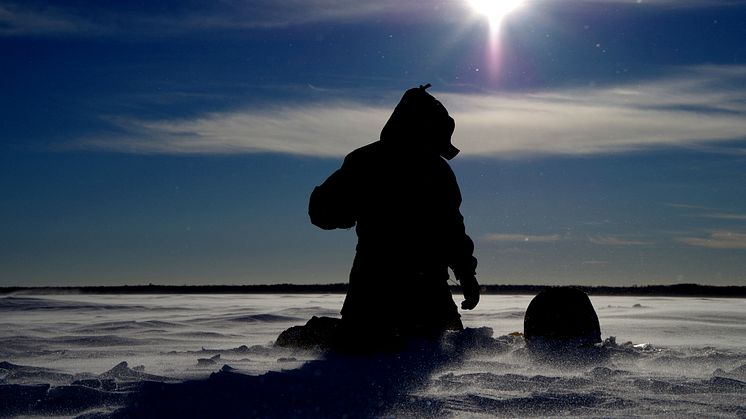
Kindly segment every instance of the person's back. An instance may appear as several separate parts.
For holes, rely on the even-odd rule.
[[[478,300],[478,286],[474,278],[476,262],[472,255],[473,243],[465,233],[463,219],[459,211],[461,197],[455,176],[442,155],[453,157],[457,151],[450,143],[453,121],[439,102],[420,88],[407,92],[384,129],[381,140],[354,151],[347,156],[342,167],[313,192],[309,206],[309,214],[313,223],[324,229],[356,227],[358,238],[357,252],[350,277],[350,287],[342,310],[343,322],[350,327],[362,330],[408,334],[437,333],[447,329],[461,329],[460,317],[448,286],[448,266],[453,269],[457,277],[468,290],[464,308],[473,308]]]

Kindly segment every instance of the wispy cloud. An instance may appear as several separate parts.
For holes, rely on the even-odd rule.
[[[233,0],[221,2],[221,8],[206,15],[202,13],[188,16],[184,19],[160,23],[176,27],[193,28],[207,27],[212,28],[247,28],[282,27],[324,22],[353,22],[369,19],[379,19],[383,17],[393,20],[410,23],[414,21],[438,21],[463,22],[473,15],[473,11],[465,0],[381,0],[370,2],[361,2],[357,0],[287,0],[279,2],[275,0]],[[644,6],[672,8],[714,7],[736,3],[732,0],[644,0]],[[574,3],[581,5],[589,3],[604,4],[613,3],[616,7],[625,4],[635,8],[641,4],[635,0],[563,0],[562,8]],[[556,0],[529,0],[526,8],[530,8],[532,3],[542,3],[553,7],[557,5]]]
[[[700,214],[697,216],[704,218],[716,219],[723,220],[746,221],[746,214],[721,213],[707,213],[705,214]]]
[[[448,17],[448,13],[439,9],[437,1],[432,3],[419,1],[407,2],[384,0],[373,2],[362,2],[351,0],[287,0],[281,1],[269,0],[232,0],[212,4],[195,11],[185,11],[179,16],[137,16],[132,19],[144,31],[189,32],[210,29],[259,29],[282,28],[301,25],[330,22],[341,23],[351,23],[384,16],[394,16],[407,15],[417,19],[423,15],[436,13]]]
[[[582,261],[581,264],[584,265],[600,266],[604,266],[609,265],[609,262],[607,261],[593,260],[589,260],[585,261]]]
[[[417,20],[430,22],[437,21],[463,22],[469,19],[473,14],[465,0],[381,0],[370,2],[350,0],[225,0],[218,2],[169,2],[160,7],[157,1],[138,9],[124,3],[124,7],[116,3],[102,2],[76,3],[33,1],[3,1],[0,5],[0,36],[37,35],[81,34],[96,35],[102,32],[128,34],[170,34],[219,29],[249,29],[286,27],[324,22],[348,23],[385,18],[410,23]],[[565,9],[573,4],[581,6],[590,4],[653,8],[691,8],[712,7],[743,3],[735,0],[563,0],[561,8]],[[542,9],[558,6],[556,0],[528,0],[528,9],[532,3],[541,3]]]
[[[548,153],[569,155],[618,152],[664,146],[684,146],[715,141],[746,139],[746,90],[742,87],[746,81],[746,67],[700,67],[689,69],[686,73],[634,85],[624,85],[601,88],[581,88],[533,93],[529,95],[445,95],[443,102],[452,106],[457,122],[456,136],[466,154],[499,155]]]
[[[490,234],[486,234],[480,237],[482,241],[491,242],[512,242],[535,243],[552,243],[561,240],[561,236],[556,234],[552,235],[537,235],[515,234],[494,233]]]
[[[4,4],[0,3],[0,36],[17,36],[78,33],[79,32],[90,31],[96,26],[81,18],[64,11],[57,7],[46,7],[33,9],[12,4]]]
[[[714,7],[719,7],[731,5],[743,5],[743,0],[572,0],[567,3],[573,2],[576,3],[585,3],[589,4],[593,3],[600,4],[608,3],[612,4],[659,7],[676,8],[691,8]],[[544,2],[549,2],[553,0],[544,0]]]
[[[387,18],[392,21],[453,21],[470,11],[465,1],[445,1],[417,0],[413,1],[381,0],[373,2],[362,2],[355,0],[228,0],[217,2],[167,2],[161,6],[157,0],[138,8],[126,3],[92,2],[86,4],[37,1],[0,1],[0,36],[39,35],[56,35],[73,33],[94,35],[102,33],[135,35],[173,34],[225,29],[255,29],[278,28],[326,22],[353,23],[365,20]]]
[[[475,94],[434,92],[450,110],[458,123],[454,139],[465,155],[509,158],[525,155],[550,154],[578,155],[621,152],[659,147],[683,146],[746,139],[746,66],[720,66],[689,68],[683,73],[639,84],[597,88],[581,88],[520,94]],[[191,119],[146,121],[130,118],[116,118],[118,127],[124,134],[101,135],[76,141],[75,146],[133,153],[237,153],[270,152],[324,156],[342,156],[356,147],[376,139],[400,93],[389,93],[390,107],[332,98],[328,101],[259,109],[255,108],[207,114]]]
[[[708,207],[699,205],[695,205],[680,203],[667,203],[666,205],[673,208],[684,209],[706,210],[710,210],[712,208]]]
[[[714,249],[746,249],[746,233],[723,230],[711,231],[706,237],[685,237],[678,240],[680,242],[692,246]]]
[[[589,240],[593,244],[605,246],[624,246],[643,245],[647,245],[652,244],[652,242],[621,237],[613,236],[600,236],[596,237],[590,237]]]
[[[437,11],[445,7],[453,7],[454,2],[432,1],[413,1],[405,2],[393,0],[381,0],[373,2],[360,2],[356,0],[287,0],[280,2],[273,0],[255,0],[251,1],[232,1],[224,2],[225,8],[217,11],[212,17],[201,21],[197,18],[192,18],[188,23],[192,25],[218,26],[239,28],[287,26],[320,22],[360,20],[367,17],[384,15],[409,14],[415,18],[425,12]],[[232,17],[220,12],[227,9],[232,11]]]
[[[376,139],[378,132],[385,122],[390,111],[386,109],[370,107],[359,103],[336,102],[323,105],[267,109],[208,114],[194,120],[156,121],[145,121],[122,118],[115,118],[110,121],[127,134],[113,137],[104,136],[87,138],[77,143],[75,147],[101,149],[128,153],[151,154],[182,154],[277,153],[320,156],[339,156]]]
[[[692,217],[710,219],[733,221],[746,221],[746,214],[742,213],[734,213],[711,207],[678,203],[668,203],[667,206],[674,208],[686,210],[692,210],[685,216]],[[696,210],[699,212],[692,212]]]
[[[466,0],[380,0],[373,2],[361,2],[357,0],[286,0],[279,2],[272,0],[231,0],[222,2],[224,7],[233,11],[232,26],[247,25],[281,26],[319,22],[359,20],[363,18],[387,16],[411,22],[422,18],[428,19],[437,16],[441,19],[463,19],[465,14],[471,14],[471,9]],[[565,8],[574,4],[581,5],[592,3],[603,5],[611,3],[617,7],[626,4],[633,8],[642,5],[650,7],[680,8],[685,7],[691,8],[712,7],[743,3],[736,0],[644,0],[640,1],[634,0],[563,0],[560,7]],[[527,0],[525,7],[530,9],[533,4],[556,7],[557,0]]]

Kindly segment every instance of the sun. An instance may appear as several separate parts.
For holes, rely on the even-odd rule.
[[[488,70],[487,72],[488,76],[491,81],[497,81],[502,66],[503,56],[502,52],[504,40],[502,27],[506,16],[524,4],[527,0],[467,0],[468,3],[475,12],[484,16],[489,22],[489,31],[487,39],[485,62]]]
[[[492,26],[499,26],[504,17],[522,5],[523,0],[468,0],[468,2],[474,10],[486,16]]]

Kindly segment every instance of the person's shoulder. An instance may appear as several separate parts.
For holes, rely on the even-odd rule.
[[[349,153],[345,158],[345,162],[350,162],[362,160],[367,160],[381,155],[384,151],[384,147],[382,141],[377,141],[361,147]]]

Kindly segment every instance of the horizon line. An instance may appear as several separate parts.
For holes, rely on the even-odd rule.
[[[0,286],[0,295],[7,296],[19,295],[74,294],[96,295],[127,294],[270,294],[324,293],[333,294],[343,294],[347,292],[348,283],[314,284],[293,284],[289,283],[232,285],[157,285],[152,283],[144,285],[49,286]],[[558,285],[564,287],[573,287],[595,296],[660,296],[683,297],[717,297],[740,298],[746,297],[746,286],[738,285],[708,285],[692,283],[658,284],[621,286],[598,285]],[[559,287],[556,285],[504,284],[486,284],[481,286],[483,295],[533,295],[546,288]],[[452,291],[461,289],[459,285],[449,285]]]

